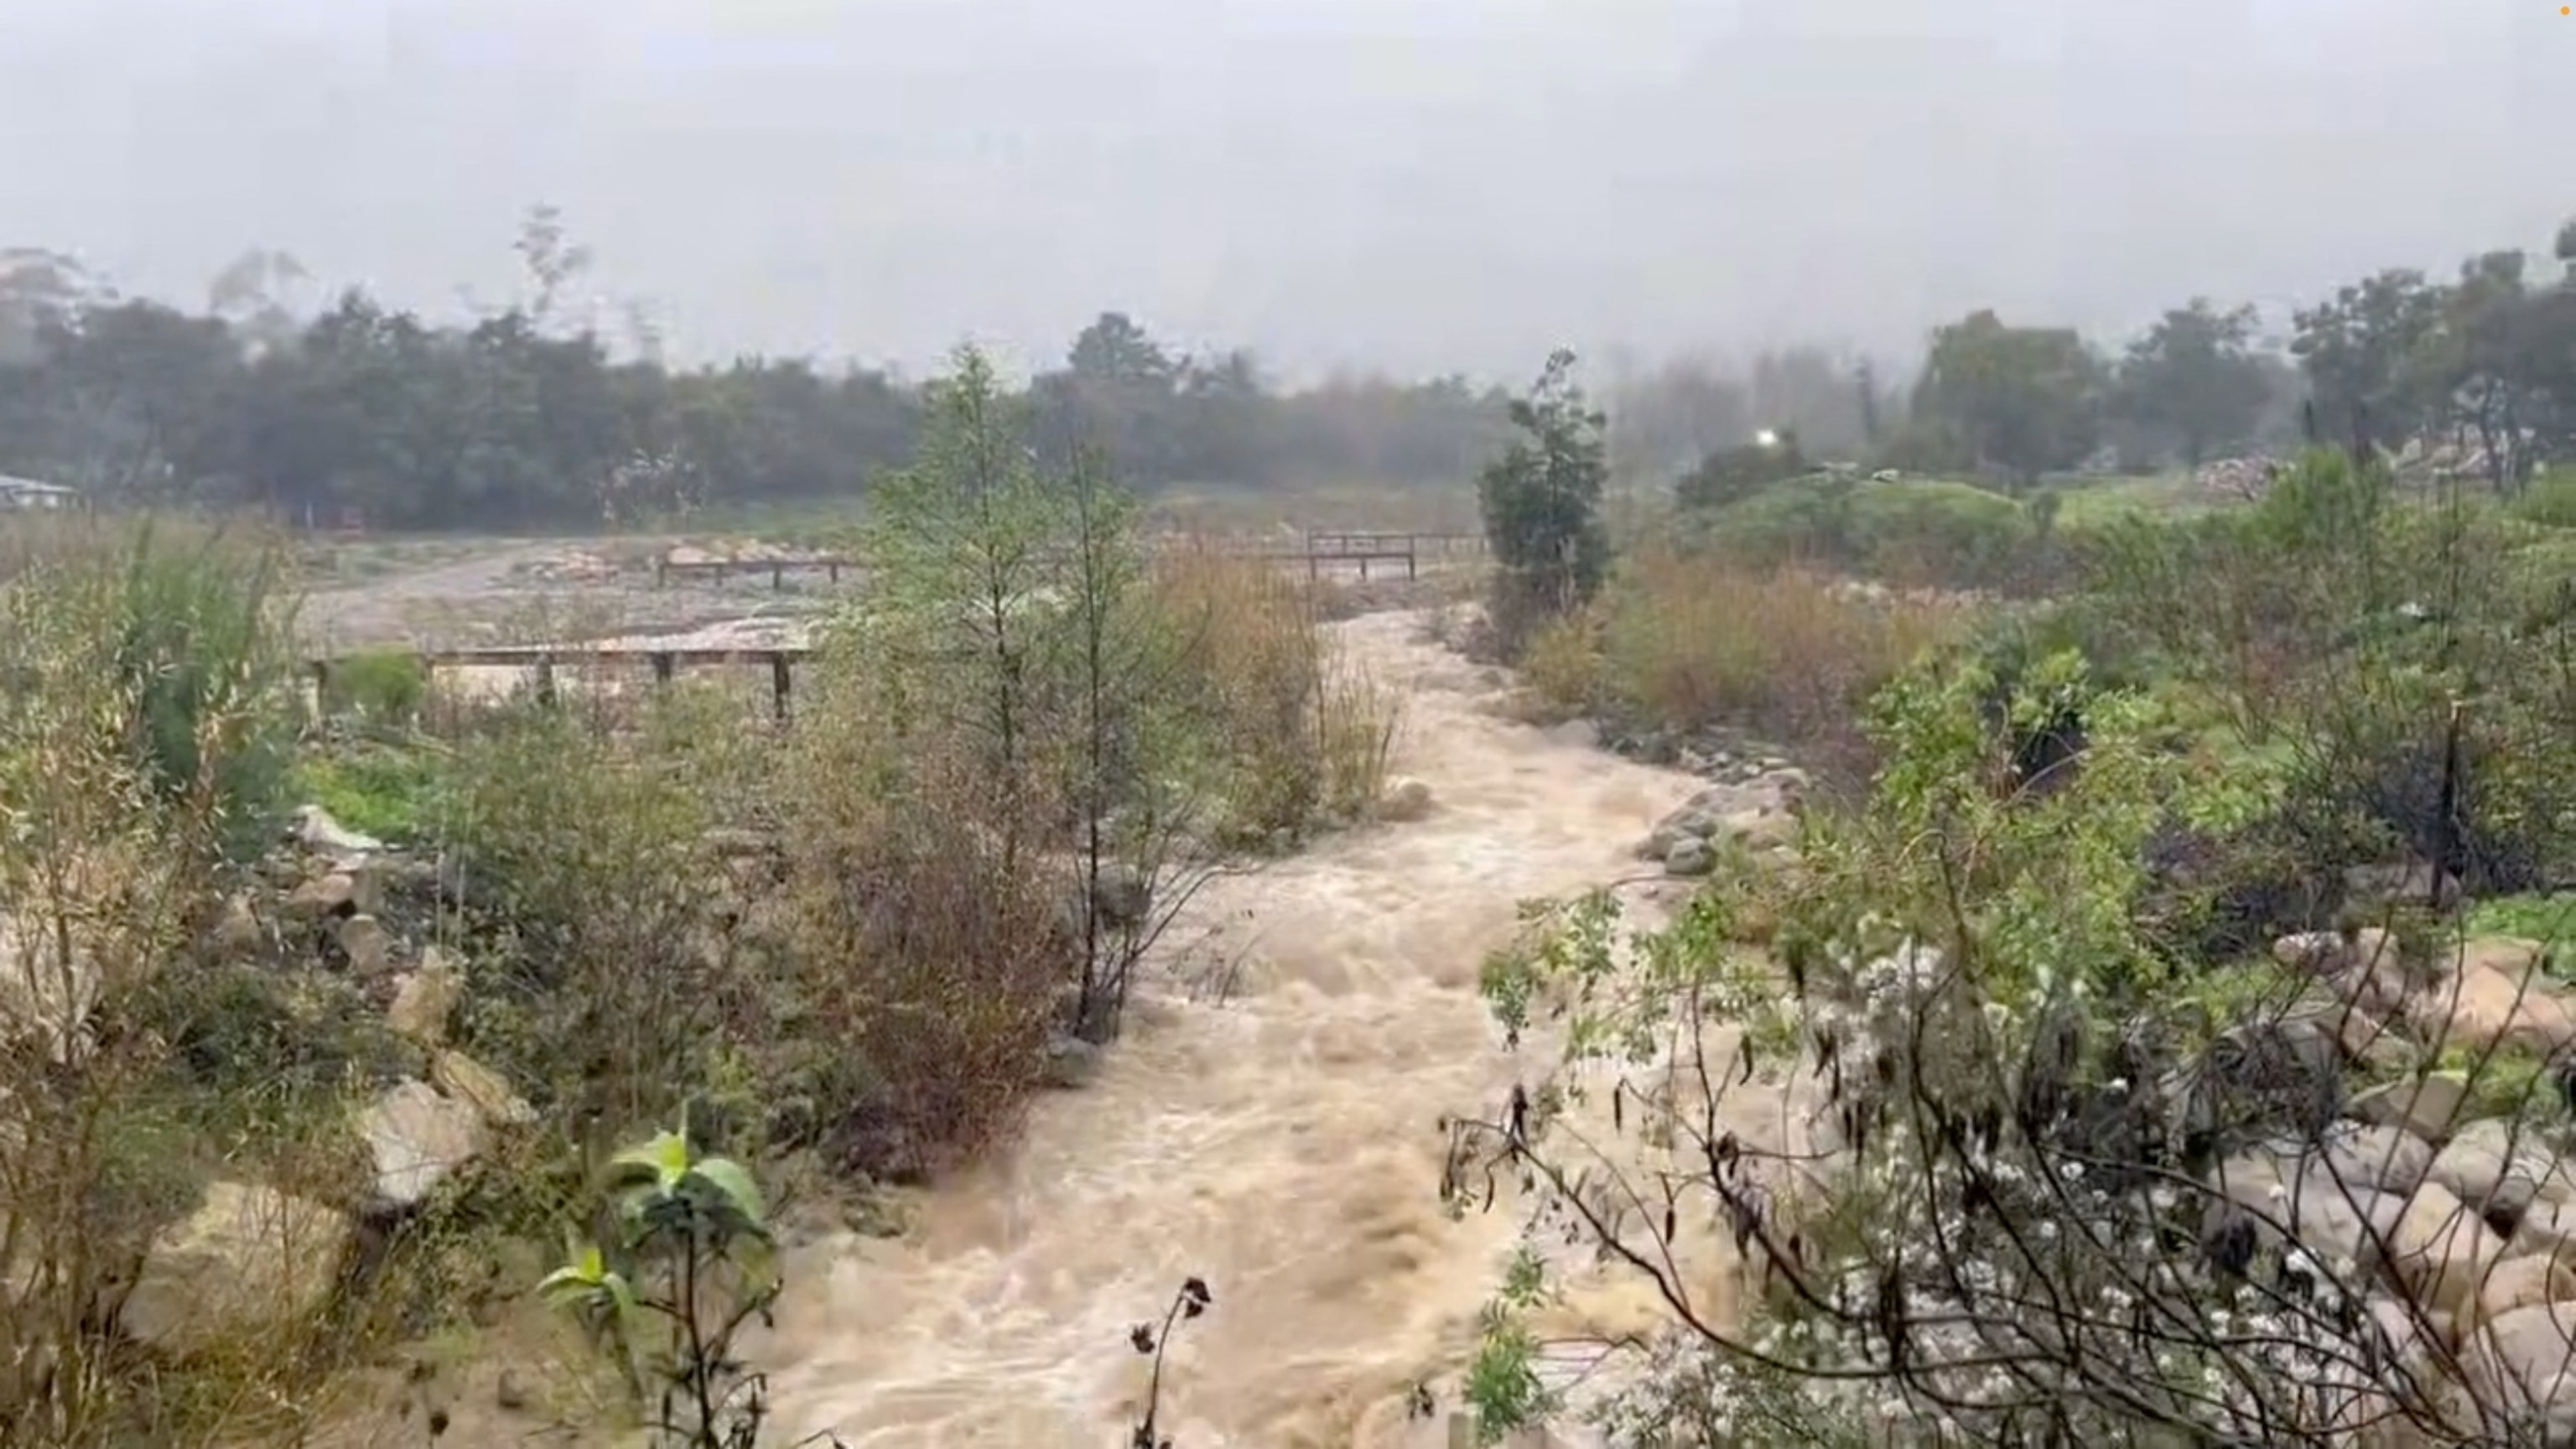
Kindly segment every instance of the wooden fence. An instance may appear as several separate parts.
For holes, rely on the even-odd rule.
[[[1311,531],[1305,535],[1303,552],[1310,579],[1320,578],[1324,565],[1339,562],[1357,562],[1361,580],[1368,580],[1372,562],[1402,563],[1406,579],[1418,579],[1421,560],[1427,554],[1440,558],[1481,555],[1486,541],[1481,534],[1395,532]]]
[[[843,569],[856,569],[860,566],[856,560],[836,555],[812,555],[795,557],[730,559],[718,558],[675,560],[664,557],[655,560],[655,583],[657,587],[666,586],[672,576],[692,577],[709,576],[725,578],[740,574],[769,574],[773,591],[783,589],[786,574],[819,571],[825,572],[829,583],[838,585]]]
[[[425,675],[452,668],[495,667],[529,670],[537,699],[551,705],[557,698],[555,671],[563,667],[648,665],[656,683],[668,683],[682,667],[767,665],[775,716],[783,722],[789,715],[795,666],[813,656],[811,645],[789,644],[742,647],[693,647],[566,643],[418,650],[413,653]],[[1232,555],[1305,563],[1310,579],[1320,579],[1327,566],[1355,565],[1364,581],[1374,566],[1402,565],[1406,579],[1418,578],[1422,560],[1477,556],[1485,552],[1482,535],[1417,532],[1314,531],[1292,547],[1258,535],[1216,540],[1176,535],[1162,546],[1207,549]],[[789,573],[821,570],[836,584],[843,570],[861,567],[857,561],[833,554],[786,558],[657,560],[656,583],[665,585],[671,576],[769,574],[775,590]],[[339,658],[308,659],[306,668],[326,708]]]
[[[677,647],[577,644],[496,646],[414,651],[414,656],[426,676],[451,667],[504,667],[530,670],[536,699],[549,706],[557,701],[556,668],[648,664],[656,684],[668,684],[681,667],[766,665],[769,669],[774,716],[782,721],[788,718],[795,665],[813,656],[812,645],[790,644],[744,647]],[[322,658],[306,662],[319,699],[327,709],[336,659]]]
[[[1304,562],[1310,580],[1320,579],[1328,567],[1354,565],[1363,581],[1372,578],[1372,566],[1387,569],[1400,565],[1406,579],[1417,579],[1425,556],[1441,560],[1482,555],[1486,548],[1481,534],[1416,532],[1310,531],[1292,546],[1261,534],[1211,540],[1188,535],[1171,535],[1157,541],[1165,549],[1205,549],[1234,556],[1266,558],[1289,563]],[[863,562],[841,554],[818,554],[787,557],[656,559],[656,587],[667,586],[672,578],[715,577],[768,574],[772,590],[782,590],[789,574],[823,572],[830,584],[838,585],[844,570],[861,570]]]

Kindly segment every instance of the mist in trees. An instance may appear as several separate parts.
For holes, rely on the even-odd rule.
[[[918,389],[884,370],[760,356],[695,368],[667,364],[644,308],[587,294],[592,256],[552,206],[532,207],[514,244],[525,278],[518,297],[465,325],[442,325],[351,288],[325,295],[292,253],[255,248],[211,278],[201,310],[120,296],[68,256],[37,249],[0,251],[0,471],[73,484],[103,502],[259,507],[296,523],[363,519],[374,527],[540,527],[632,522],[716,504],[853,496],[911,456],[922,413]],[[1059,460],[1095,448],[1133,485],[1266,485],[1318,479],[1391,485],[1463,481],[1510,427],[1506,394],[1453,377],[1417,382],[1347,376],[1295,391],[1278,386],[1246,349],[1191,356],[1168,348],[1126,313],[1106,311],[1073,339],[1061,363],[1029,381],[1038,445]]]
[[[109,503],[253,506],[290,521],[403,528],[584,526],[673,517],[706,506],[854,496],[912,454],[922,407],[916,386],[882,368],[759,355],[699,366],[670,362],[651,309],[596,287],[592,252],[551,205],[530,208],[513,245],[522,279],[515,296],[466,322],[440,323],[352,288],[332,289],[290,251],[254,247],[218,271],[195,308],[125,294],[73,256],[37,247],[0,248],[0,471],[71,484]],[[1705,352],[1621,372],[1603,390],[1607,474],[1622,482],[1740,492],[1792,461],[1987,478],[2021,489],[2063,470],[2191,468],[2230,452],[2287,450],[2312,431],[2339,442],[2447,444],[2500,491],[2517,490],[2543,460],[2576,445],[2576,294],[2565,259],[2500,248],[2466,259],[2448,281],[2407,267],[2377,270],[2280,319],[2209,296],[2192,296],[2125,340],[1985,307],[1930,331],[1919,359],[1800,344],[1724,360]],[[1132,313],[1105,309],[1024,384],[1033,447],[1057,466],[1088,450],[1132,486],[1465,488],[1516,436],[1509,391],[1459,374],[1412,380],[1345,373],[1290,387],[1248,347],[1177,348]]]
[[[1901,387],[1870,357],[1835,368],[1816,350],[1777,353],[1737,377],[1687,362],[1630,381],[1613,396],[1613,449],[1623,471],[1659,470],[1691,496],[1732,495],[1769,477],[1784,457],[1985,478],[2023,489],[2066,470],[2191,470],[2229,452],[2285,453],[2310,440],[2443,450],[2502,492],[2519,491],[2543,460],[2576,448],[2576,223],[2548,259],[2505,248],[2468,258],[2448,282],[2412,268],[2385,268],[2336,288],[2316,305],[2289,310],[2286,336],[2270,338],[2258,308],[2194,296],[2116,347],[2067,327],[1984,308],[1932,330],[1920,363]],[[1803,451],[1758,445],[1762,436],[1798,439]]]

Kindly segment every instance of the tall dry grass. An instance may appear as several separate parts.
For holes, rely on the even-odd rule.
[[[205,941],[227,885],[278,818],[293,710],[274,555],[257,541],[174,524],[81,518],[11,524],[0,551],[0,937],[0,1266],[0,1442],[43,1447],[191,1442],[262,1434],[285,1420],[343,1344],[315,1313],[340,1265],[332,1213],[311,1207],[346,1191],[353,1163],[336,1073],[311,1060],[245,1060],[250,1042],[294,1043],[273,985],[234,968]],[[289,1273],[207,1276],[185,1291],[143,1272],[151,1243],[206,1200],[236,1203],[236,1229],[268,1240]],[[220,1296],[233,1330],[216,1342],[187,1336],[170,1310],[173,1292]],[[232,1197],[208,1198],[216,1179],[237,1185]]]
[[[1926,648],[1955,637],[1964,620],[1957,607],[1899,595],[1864,596],[1819,573],[1795,566],[1753,567],[1710,553],[1650,544],[1626,556],[1606,591],[1587,613],[1553,627],[1533,642],[1523,668],[1534,689],[1563,707],[1602,712],[1670,731],[1725,727],[1807,752],[1824,764],[1856,764],[1866,761],[1859,721],[1868,697]]]
[[[1266,561],[1205,553],[1176,553],[1159,559],[1151,578],[1150,603],[1178,645],[1175,683],[1228,762],[1230,824],[1238,839],[1262,839],[1321,820],[1358,818],[1379,795],[1401,724],[1401,699],[1347,657],[1328,621],[1330,599],[1326,590]]]

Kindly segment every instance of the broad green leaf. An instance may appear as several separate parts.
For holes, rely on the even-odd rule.
[[[694,1164],[689,1171],[716,1189],[745,1219],[754,1224],[765,1224],[765,1205],[761,1193],[749,1172],[739,1162],[723,1157],[707,1157]]]
[[[621,1329],[633,1322],[637,1312],[637,1304],[631,1288],[623,1274],[612,1272],[602,1276],[601,1287],[614,1306]]]
[[[645,1144],[619,1152],[611,1161],[611,1168],[622,1173],[649,1172],[660,1187],[666,1191],[672,1188],[690,1168],[689,1149],[685,1137],[678,1132],[664,1131]]]
[[[586,1275],[577,1267],[566,1267],[554,1271],[541,1281],[538,1287],[539,1295],[552,1303],[587,1297],[599,1291],[600,1286],[597,1280]]]
[[[538,1286],[539,1295],[551,1301],[589,1296],[600,1292],[611,1277],[602,1252],[596,1245],[587,1245],[574,1261],[547,1275]]]

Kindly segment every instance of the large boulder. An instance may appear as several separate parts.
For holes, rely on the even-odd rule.
[[[2384,1192],[2411,1194],[2424,1182],[2436,1157],[2431,1147],[2419,1138],[2396,1127],[2340,1122],[2324,1131],[2310,1152],[2336,1180]]]
[[[2322,1132],[2340,1116],[2346,1103],[2342,1041],[2313,1017],[2291,1017],[2243,1022],[2219,1033],[2189,1072],[2183,1106],[2186,1130],[2225,1149],[2283,1131],[2307,1140]]]
[[[2418,1302],[2450,1316],[2454,1323],[2473,1322],[2482,1283],[2507,1254],[2504,1242],[2474,1208],[2437,1183],[2427,1182],[2405,1200],[2393,1222],[2374,1220],[2385,1248],[2385,1266]]]
[[[423,1046],[436,1047],[443,1044],[450,1020],[465,991],[461,974],[434,945],[423,947],[419,966],[401,980],[387,1014],[387,1025],[392,1031]]]
[[[286,913],[292,918],[311,919],[352,914],[357,910],[358,887],[354,873],[339,871],[327,871],[303,880],[289,893],[283,904]]]
[[[2502,937],[2468,940],[2447,964],[2452,968],[2411,996],[2405,1007],[2420,1039],[2479,1053],[2502,1046],[2521,1047],[2547,1059],[2576,1046],[2576,1014],[2570,1014],[2562,989],[2542,972],[2542,943]]]
[[[2394,1218],[2398,1198],[2375,1191],[2367,1183],[2338,1181],[2323,1160],[2259,1147],[2224,1159],[2213,1171],[2208,1185],[2216,1195],[2209,1213],[2214,1221],[2232,1208],[2252,1216],[2257,1241],[2278,1248],[2286,1236],[2326,1260],[2364,1261],[2368,1256],[2374,1224]]]
[[[2551,1303],[2513,1308],[2490,1319],[2470,1358],[2470,1369],[2483,1400],[2505,1413],[2529,1417],[2538,1433],[2516,1442],[2556,1445],[2576,1441],[2576,1304]]]
[[[2380,927],[2366,927],[2350,932],[2305,932],[2282,937],[2273,943],[2272,954],[2281,965],[2307,974],[2332,991],[2336,999],[2359,1010],[2382,1014],[2397,1009],[2410,994],[2411,981],[2394,936]]]
[[[2468,1118],[2471,1102],[2465,1074],[2435,1072],[2379,1084],[2352,1096],[2347,1108],[2359,1121],[2402,1129],[2429,1144],[2440,1145]]]
[[[352,861],[387,849],[384,842],[373,837],[344,827],[319,805],[306,805],[298,808],[294,816],[294,833],[299,842],[312,851],[338,859]]]
[[[201,1207],[154,1239],[119,1319],[126,1332],[142,1344],[181,1357],[224,1346],[249,1347],[314,1315],[333,1288],[353,1235],[353,1224],[342,1212],[262,1186],[219,1181],[210,1186]]]
[[[1715,852],[1709,841],[1703,838],[1692,837],[1679,840],[1663,855],[1665,874],[1676,877],[1692,878],[1710,875],[1716,867]]]
[[[2431,1164],[2428,1176],[2482,1213],[2503,1224],[2517,1224],[2536,1202],[2576,1205],[2576,1174],[2562,1161],[2559,1152],[2525,1124],[2508,1119],[2486,1119],[2462,1126]]]
[[[376,1175],[375,1196],[384,1205],[398,1210],[417,1206],[444,1180],[479,1156],[489,1146],[489,1125],[473,1103],[442,1094],[426,1082],[408,1079],[391,1088],[360,1112],[355,1127],[368,1147]]]
[[[347,958],[350,972],[363,980],[382,976],[391,969],[394,942],[391,934],[375,916],[359,914],[343,917],[339,923],[336,938]]]
[[[431,1080],[447,1097],[470,1106],[488,1127],[499,1128],[531,1125],[538,1120],[538,1114],[499,1074],[461,1051],[450,1049],[438,1051],[431,1062]]]
[[[2495,1265],[2480,1287],[2478,1308],[2483,1319],[2490,1321],[2522,1307],[2576,1301],[2576,1271],[2564,1257],[2529,1254],[2509,1258]]]

